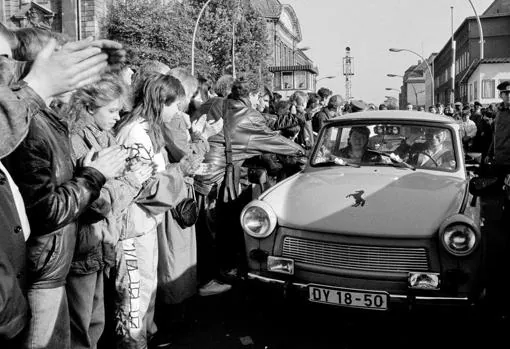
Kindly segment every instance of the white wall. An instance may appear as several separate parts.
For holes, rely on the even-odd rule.
[[[496,87],[501,81],[510,80],[510,63],[498,63],[496,64],[480,64],[470,77],[467,84],[468,94],[468,101],[471,103],[478,101],[484,105],[501,102],[498,90],[495,89],[494,98],[482,98],[482,80],[494,80],[494,86]],[[474,96],[475,84],[477,88],[477,95]],[[471,90],[473,93],[469,94]]]

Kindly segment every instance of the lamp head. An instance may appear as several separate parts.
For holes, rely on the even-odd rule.
[[[388,50],[391,52],[401,52],[402,50],[403,49],[391,48]]]

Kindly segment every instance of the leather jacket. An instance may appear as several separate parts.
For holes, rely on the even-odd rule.
[[[269,129],[265,119],[261,113],[251,107],[251,103],[247,98],[237,99],[227,99],[220,99],[210,107],[207,113],[209,119],[213,118],[218,119],[217,114],[224,118],[224,126],[222,131],[208,139],[210,147],[210,151],[205,156],[204,163],[209,164],[210,174],[195,177],[196,182],[201,182],[207,185],[221,182],[226,169],[225,142],[225,131],[231,136],[232,156],[234,165],[240,165],[245,160],[264,153],[272,153],[284,155],[295,155],[300,156],[305,154],[304,149],[294,142],[280,135],[279,132]],[[224,103],[227,103],[224,109]]]
[[[29,319],[28,305],[24,295],[26,276],[26,253],[24,233],[11,187],[7,178],[7,173],[0,169],[0,296],[0,348],[9,347],[9,341],[20,333],[26,325]],[[1,82],[0,91],[0,159],[2,159],[13,151],[23,139],[28,131],[30,122],[38,110],[32,106],[29,108],[30,101],[34,99],[43,100],[29,87],[20,85],[13,89],[6,85],[11,80],[4,80],[8,77],[17,80],[12,73],[6,74],[3,64],[10,62],[0,57],[0,78]]]
[[[335,117],[338,116],[338,113],[331,109],[327,107],[324,107],[312,117],[312,128],[314,132],[318,133],[324,125],[325,121],[326,121]]]
[[[96,169],[88,167],[74,168],[71,156],[71,147],[67,125],[55,115],[51,109],[47,108],[43,101],[34,99],[30,101],[30,109],[38,110],[29,127],[28,134],[15,151],[7,157],[4,163],[19,188],[24,200],[32,232],[27,244],[27,267],[29,288],[55,288],[64,285],[72,260],[76,242],[77,218],[86,211],[91,203],[98,198],[101,189],[105,182],[104,176]]]

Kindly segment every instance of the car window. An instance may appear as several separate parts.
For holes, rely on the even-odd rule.
[[[418,168],[445,171],[454,171],[457,167],[457,160],[451,131],[448,127],[423,126],[399,123],[379,123],[375,124],[360,124],[356,125],[328,126],[317,143],[317,147],[311,162],[312,166],[322,163],[336,162],[339,158],[348,163],[359,165],[385,166],[393,163],[388,155],[392,155],[393,159],[404,161]]]

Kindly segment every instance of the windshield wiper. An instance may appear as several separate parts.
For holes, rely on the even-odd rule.
[[[403,168],[407,168],[416,171],[416,167],[404,161],[399,157],[393,153],[389,154],[382,152],[370,149],[370,151],[379,155],[384,156],[390,159],[391,163],[395,165],[400,165],[397,167]]]
[[[358,168],[362,167],[360,165],[347,162],[340,158],[335,157],[334,160],[327,161],[314,164],[313,166],[318,167],[338,166],[346,166]]]

